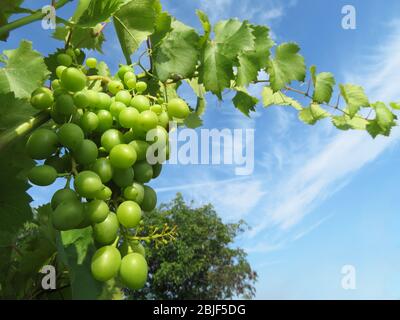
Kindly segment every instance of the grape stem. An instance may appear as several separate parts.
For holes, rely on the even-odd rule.
[[[50,119],[50,115],[48,111],[42,111],[29,119],[25,122],[21,123],[10,129],[6,130],[0,134],[0,151],[4,150],[7,146],[19,138],[28,134],[45,123]]]
[[[103,82],[107,83],[111,82],[111,79],[108,77],[96,75],[92,75],[94,76],[89,76],[86,78],[90,81],[95,80],[93,81],[97,80],[101,80]]]
[[[0,27],[0,36],[4,35],[8,32],[36,21],[41,20],[45,15],[46,17],[46,13],[42,13],[42,9],[37,9],[39,10],[35,10],[32,14],[6,24],[6,25]],[[72,2],[72,0],[59,0],[54,6],[55,9],[58,9],[62,7],[68,3],[68,2]]]
[[[132,236],[125,234],[125,235],[128,240],[135,241],[145,241],[145,242],[163,239],[168,238],[171,240],[175,240],[176,239],[177,231],[177,226],[175,226],[167,232],[166,233],[167,228],[166,230],[165,226],[161,233],[157,233],[156,234],[157,230],[156,228],[151,235],[145,236],[138,236],[136,235]]]

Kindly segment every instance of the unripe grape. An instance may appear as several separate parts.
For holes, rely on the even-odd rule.
[[[85,214],[92,224],[96,223],[100,223],[104,221],[107,217],[109,213],[109,208],[108,206],[104,201],[100,200],[92,200],[92,201],[85,203],[84,206]]]
[[[143,200],[141,204],[141,208],[146,212],[151,212],[156,207],[157,201],[157,195],[155,191],[150,187],[148,186],[144,186],[144,196]]]
[[[102,134],[101,139],[101,145],[106,151],[110,152],[113,147],[115,146],[123,143],[123,134],[119,131],[115,129],[109,129]]]
[[[78,200],[71,200],[65,201],[60,203],[57,207],[52,213],[51,217],[54,228],[58,230],[63,231],[74,229],[78,227],[82,223],[84,219],[84,211],[83,204]]]
[[[80,125],[81,127],[84,131],[89,133],[93,131],[97,128],[99,124],[99,120],[96,114],[92,112],[85,112],[82,116],[80,120]]]
[[[167,107],[168,111],[168,115],[171,117],[182,119],[186,118],[189,114],[190,110],[186,102],[183,100],[179,98],[174,98],[169,101]]]
[[[161,127],[166,128],[168,127],[169,123],[169,117],[167,112],[166,111],[162,111],[160,115],[158,115],[158,123]]]
[[[62,73],[68,68],[65,66],[61,65],[57,67],[56,70],[56,74],[58,79],[61,79]]]
[[[80,56],[81,52],[81,50],[77,48],[77,49],[74,50],[75,56]]]
[[[137,109],[130,107],[121,110],[118,117],[120,125],[124,128],[132,128],[137,125],[138,118],[139,116],[139,112]]]
[[[136,86],[136,80],[134,79],[128,79],[126,82],[127,87],[130,89],[134,89]]]
[[[63,71],[61,77],[61,82],[63,87],[70,91],[76,92],[82,90],[86,85],[86,76],[78,69],[71,67]]]
[[[86,66],[90,68],[96,68],[97,64],[97,59],[92,57],[91,58],[87,58],[86,62]]]
[[[135,149],[130,145],[126,144],[120,144],[115,146],[114,146],[110,152],[109,158],[112,166],[116,168],[122,169],[126,169],[132,166],[136,161],[137,156],[136,153]]]
[[[132,67],[125,65],[123,66],[121,66],[118,71],[118,75],[119,79],[124,80],[124,77],[127,72],[132,72]]]
[[[100,200],[106,201],[110,199],[112,195],[112,190],[110,188],[105,186],[104,188],[98,191],[94,194],[94,198]]]
[[[102,109],[109,110],[111,102],[111,97],[107,94],[103,92],[99,92],[98,94],[98,98],[97,109]]]
[[[112,212],[110,212],[105,220],[101,222],[94,225],[93,228],[93,236],[96,242],[102,245],[105,245],[112,244],[115,240],[117,236],[119,228],[119,223],[116,215]]]
[[[88,100],[88,106],[94,108],[98,105],[100,97],[99,98],[99,93],[93,90],[86,90],[85,93]]]
[[[142,93],[146,91],[147,89],[147,83],[142,81],[140,81],[136,83],[136,87],[135,88],[137,93]]]
[[[114,95],[121,90],[125,89],[124,88],[122,82],[115,80],[111,81],[110,81],[108,85],[108,91]]]
[[[44,93],[39,93],[33,96],[32,96],[30,101],[32,106],[37,109],[39,110],[43,110],[48,108],[53,105],[54,99],[52,93],[51,95]]]
[[[146,160],[146,153],[149,146],[150,145],[146,142],[141,140],[135,140],[129,143],[135,150],[137,155],[137,161],[142,161]]]
[[[104,132],[112,127],[113,123],[113,118],[110,112],[106,110],[100,110],[97,112],[97,116],[99,121],[99,123],[96,131],[100,132]]]
[[[132,184],[134,180],[134,171],[131,167],[126,169],[121,169],[115,168],[113,171],[113,177],[112,179],[116,185],[122,188],[132,185]]]
[[[57,62],[58,64],[63,66],[68,67],[72,64],[72,59],[69,55],[64,53],[61,53],[57,55]]]
[[[125,201],[119,205],[116,212],[118,220],[124,227],[129,228],[135,228],[139,223],[142,215],[140,206],[136,203],[132,201],[128,200],[130,201]]]
[[[89,106],[89,99],[85,91],[79,91],[74,94],[73,99],[75,106],[79,108],[85,108]]]
[[[131,89],[136,87],[136,77],[134,73],[132,72],[126,72],[123,79],[124,79],[125,84]]]
[[[124,195],[125,199],[134,201],[140,205],[142,203],[144,196],[144,188],[142,184],[134,182],[131,186],[126,187],[124,190]]]
[[[158,163],[157,163],[152,166],[153,168],[153,179],[157,178],[161,174],[162,168],[162,164]]]
[[[146,183],[150,181],[152,179],[153,175],[153,169],[151,165],[144,161],[140,161],[142,162],[137,162],[133,167],[133,168],[135,175],[135,180],[138,182],[142,183]]]
[[[71,57],[72,58],[76,57],[75,56],[74,50],[72,48],[68,48],[65,53]]]
[[[119,272],[121,279],[126,286],[131,289],[136,290],[143,288],[147,280],[148,270],[147,263],[145,259],[141,254],[137,253],[132,253],[127,255],[122,259]]]
[[[93,141],[85,139],[74,149],[73,155],[78,164],[84,165],[88,165],[94,162],[97,158],[98,154],[98,150],[97,146]]]
[[[97,174],[100,178],[103,183],[107,183],[108,182],[112,179],[113,173],[113,169],[111,165],[110,160],[106,158],[100,158],[95,161],[91,167],[91,170]]]
[[[133,97],[130,102],[130,105],[135,108],[140,112],[151,109],[150,108],[150,103],[149,99],[145,96],[141,95],[137,95]]]
[[[78,194],[79,194],[83,197],[90,198],[97,192],[102,189],[103,185],[99,176],[95,173],[91,171],[81,171],[75,178],[74,183],[74,187]]]
[[[65,188],[59,190],[54,193],[51,199],[51,206],[54,211],[61,202],[69,201],[78,200],[78,196],[77,195],[74,191],[70,189]]]
[[[147,132],[148,131],[157,127],[158,123],[158,118],[156,114],[153,111],[147,110],[140,113],[138,119],[138,124],[141,129]]]
[[[159,115],[163,112],[163,108],[160,106],[162,105],[156,104],[150,107],[151,112],[152,111],[158,115]]]
[[[119,251],[115,248],[111,246],[106,246],[101,248],[96,251],[92,258],[91,265],[91,271],[93,276],[96,280],[104,282],[109,280],[115,277],[118,273],[121,263],[121,256]]]
[[[122,102],[125,106],[129,105],[130,102],[132,98],[131,94],[126,90],[122,90],[118,92],[117,93],[115,96],[115,101],[120,102]]]
[[[57,171],[52,167],[48,165],[41,165],[39,166],[34,167],[29,171],[28,176],[28,178],[31,183],[40,186],[47,186],[52,184],[57,178]]]
[[[110,111],[113,116],[118,119],[119,115],[123,109],[124,110],[126,107],[127,106],[123,103],[118,101],[114,101],[116,102],[111,103],[110,107]]]
[[[78,125],[71,123],[67,123],[63,125],[59,129],[58,133],[58,137],[61,144],[66,147],[72,150],[78,146],[84,139],[84,134],[82,130]]]
[[[51,83],[51,88],[54,90],[61,88],[61,83],[59,79],[54,79]]]
[[[52,131],[47,129],[38,129],[32,133],[27,142],[26,147],[28,153],[31,158],[39,160],[41,159],[45,159],[49,157],[57,150],[58,144],[58,138],[56,134]]]
[[[68,94],[62,94],[56,97],[55,105],[54,107],[56,112],[61,115],[69,116],[73,114],[75,110],[74,102],[72,97]]]

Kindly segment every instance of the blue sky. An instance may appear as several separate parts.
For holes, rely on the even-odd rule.
[[[373,140],[364,132],[338,132],[327,120],[311,128],[299,122],[294,111],[282,108],[263,109],[261,105],[257,107],[257,116],[247,119],[235,110],[229,99],[222,103],[210,96],[204,122],[205,128],[255,128],[256,164],[254,174],[244,178],[236,177],[232,166],[166,166],[160,178],[152,184],[159,192],[160,201],[168,201],[179,191],[198,204],[212,202],[225,221],[235,221],[242,218],[248,222],[252,229],[238,239],[237,244],[247,249],[252,266],[258,272],[257,299],[400,299],[400,204],[398,200],[398,184],[400,172],[397,168],[400,158],[399,140],[400,130],[395,129],[391,138],[380,138]],[[338,82],[353,82],[363,85],[371,99],[387,101],[400,100],[400,2],[395,0],[322,1],[310,0],[240,0],[183,0],[181,1],[162,1],[164,7],[179,19],[195,27],[199,26],[194,12],[197,7],[207,12],[213,21],[235,17],[270,26],[276,42],[293,41],[299,43],[308,65],[315,64],[320,71],[332,71]],[[7,44],[0,44],[1,48],[15,48],[22,37],[32,39],[37,50],[51,52],[61,44],[49,38],[49,33],[35,24],[17,31]],[[107,25],[103,59],[115,69],[123,59],[111,26]],[[357,30],[341,29],[341,10],[344,4],[351,4],[357,9]],[[341,267],[352,264],[356,270],[356,290],[344,290],[341,286]],[[35,204],[46,202],[48,190],[32,188]],[[25,1],[36,7],[49,1]],[[67,8],[60,11],[65,18],[71,10]],[[261,86],[251,90],[259,95]]]

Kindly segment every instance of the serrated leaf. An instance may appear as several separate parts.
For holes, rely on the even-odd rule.
[[[75,26],[70,39],[70,42],[74,47],[87,49],[96,50],[102,53],[102,45],[105,41],[105,37],[103,32],[101,32],[101,25],[93,28],[83,28]],[[63,26],[57,26],[52,36],[56,39],[62,41],[66,41],[68,35],[68,31],[67,27]]]
[[[14,127],[16,125],[26,121],[34,114],[37,112],[26,99],[16,99],[13,92],[11,92],[7,94],[0,94],[0,131]]]
[[[4,26],[8,23],[8,19],[12,14],[24,12],[25,11],[21,10],[20,6],[23,2],[23,0],[3,0],[1,1],[0,12],[0,26]],[[5,32],[7,33],[0,34],[0,40],[2,41],[6,41],[9,35],[9,32]]]
[[[136,1],[131,1],[121,7],[114,15],[114,24],[125,58],[130,62],[130,57],[139,47],[144,40],[153,33],[157,15],[157,5],[160,0],[134,0]]]
[[[270,54],[270,50],[274,44],[274,43],[270,37],[268,28],[263,26],[256,26],[252,25],[252,33],[255,38],[253,49],[244,51],[238,55],[239,65],[237,71],[237,86],[246,86],[253,81],[257,79],[258,73],[259,71],[267,66]]]
[[[242,113],[248,117],[250,117],[250,111],[255,111],[255,107],[258,102],[258,99],[252,96],[245,90],[241,88],[236,88],[237,93],[233,99],[233,102],[236,108],[242,112]]]
[[[347,107],[350,117],[353,117],[359,111],[361,107],[368,107],[369,105],[369,101],[367,97],[364,92],[363,88],[359,86],[351,84],[342,84],[339,86],[341,94],[345,101],[347,105]]]
[[[205,12],[204,12],[201,10],[196,10],[196,14],[198,17],[203,28],[204,32],[200,39],[200,46],[204,45],[205,42],[208,41],[211,33],[212,28],[208,17]]]
[[[271,88],[272,88],[274,92],[278,91],[284,88],[294,80],[300,81],[304,81],[306,74],[306,68],[304,58],[298,53],[300,49],[298,45],[294,43],[284,43],[276,47],[275,58],[270,60],[268,64],[267,70],[270,77]]]
[[[191,113],[190,113],[188,117],[185,119],[184,124],[189,128],[194,129],[198,127],[201,127],[203,123],[202,119],[201,119],[197,113],[193,112]]]
[[[287,96],[280,91],[274,93],[272,89],[269,87],[264,87],[262,93],[262,97],[264,106],[267,107],[275,105],[286,106],[291,106],[297,110],[301,111],[303,108],[299,102],[292,98]]]
[[[316,75],[316,66],[311,66],[310,70],[314,86],[313,101],[319,103],[329,103],[332,96],[334,86],[336,82],[332,73],[327,72],[323,72]]]
[[[124,0],[106,0],[108,1],[100,0],[91,0],[90,3],[84,11],[82,12],[78,21],[78,25],[85,27],[94,27],[99,23],[104,22],[112,16],[126,1]]]
[[[172,29],[162,40],[154,50],[153,61],[154,71],[159,79],[163,82],[170,78],[177,76],[183,79],[192,75],[195,70],[199,56],[198,45],[199,37],[195,30],[178,21],[172,21]]]
[[[395,121],[396,117],[390,110],[383,102],[377,102],[373,104],[372,103],[372,107],[375,111],[376,116],[375,120],[377,125],[381,128],[381,132],[382,134],[387,136],[389,135],[392,128],[392,127],[396,125]]]
[[[321,108],[319,104],[312,103],[309,107],[305,108],[299,112],[299,119],[306,123],[307,124],[313,125],[318,121],[323,119],[329,116],[328,112],[322,108]]]
[[[202,116],[205,111],[207,102],[205,98],[205,90],[204,85],[198,82],[198,78],[194,78],[190,80],[188,79],[187,78],[187,82],[190,86],[196,95],[197,97],[197,102],[195,112],[198,116]]]
[[[42,56],[39,52],[32,50],[32,43],[24,40],[20,44],[19,48],[12,50],[5,50],[3,53],[7,58],[4,68],[0,68],[0,93],[14,92],[15,98],[28,98],[35,89],[42,86],[49,74]]]
[[[335,126],[337,128],[341,130],[348,130],[352,129],[359,130],[366,130],[366,128],[369,123],[368,121],[359,116],[356,116],[352,118],[345,114],[344,115],[338,116],[333,116],[332,118],[332,122]]]
[[[171,31],[172,27],[171,28],[172,19],[170,15],[166,12],[160,12],[156,17],[153,34],[150,36],[151,42],[153,47],[156,47],[163,38]]]

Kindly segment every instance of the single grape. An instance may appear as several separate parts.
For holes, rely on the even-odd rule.
[[[125,188],[123,193],[125,198],[128,200],[130,200],[134,201],[140,205],[142,203],[144,196],[144,188],[142,184],[134,182],[132,185]]]
[[[110,152],[113,147],[115,146],[123,143],[123,134],[119,131],[115,129],[109,129],[102,134],[101,139],[101,145],[106,151]]]
[[[130,102],[130,105],[135,108],[140,112],[151,109],[150,108],[150,100],[145,96],[141,95],[137,95],[133,97]]]
[[[162,164],[158,163],[157,163],[152,166],[153,168],[153,179],[157,178],[161,174],[162,168]]]
[[[76,92],[82,90],[86,85],[86,77],[84,73],[78,69],[71,67],[63,71],[61,77],[61,82],[63,87],[70,91]]]
[[[106,201],[110,199],[112,195],[112,191],[109,187],[105,186],[100,190],[98,191],[94,194],[94,198],[100,200]]]
[[[138,125],[142,130],[147,131],[148,131],[157,127],[158,123],[158,119],[157,115],[153,112],[149,110],[147,110],[140,113],[138,119]]]
[[[57,90],[57,89],[61,88],[61,83],[59,79],[54,79],[51,83],[51,87],[53,90]]]
[[[130,167],[131,168],[123,169],[119,169],[115,168],[113,171],[113,177],[112,179],[116,185],[122,188],[126,187],[133,184],[134,178],[134,170]]]
[[[126,72],[124,76],[124,81],[128,88],[132,89],[136,87],[136,77],[134,73],[132,72]]]
[[[77,49],[74,50],[75,56],[80,56],[81,54],[81,50],[77,48]]]
[[[84,208],[82,203],[78,200],[69,200],[60,203],[57,207],[52,213],[51,218],[53,225],[56,230],[64,231],[74,229],[78,227],[82,223],[84,219]]]
[[[146,253],[145,254],[145,249],[141,243],[139,242],[133,241],[129,242],[125,240],[118,248],[118,249],[120,252],[122,257],[126,256],[127,254],[134,253],[138,253],[145,257]]]
[[[29,181],[33,184],[40,186],[47,186],[52,184],[57,178],[57,171],[52,167],[48,165],[40,165],[35,167],[34,167],[29,171],[28,176]]]
[[[126,105],[123,103],[118,101],[114,101],[116,102],[111,103],[110,107],[110,111],[113,116],[117,119],[118,119],[120,113],[125,109],[126,109]]]
[[[32,106],[35,108],[39,110],[43,110],[48,108],[52,106],[54,102],[54,98],[52,93],[51,92],[49,93],[40,92],[32,96],[30,101]]]
[[[97,192],[103,188],[103,185],[99,176],[95,173],[91,171],[81,171],[75,178],[74,183],[74,187],[77,193],[81,195],[83,197],[90,198],[94,196],[96,192]]]
[[[100,110],[97,112],[97,116],[99,121],[98,126],[96,131],[99,132],[104,132],[111,128],[113,124],[113,118],[110,112],[106,110]]]
[[[112,246],[104,246],[96,251],[92,258],[91,265],[91,271],[93,276],[96,280],[104,282],[109,280],[115,277],[118,273],[121,263],[121,257],[120,253],[117,249]]]
[[[136,92],[141,93],[145,92],[147,89],[147,83],[142,81],[140,81],[136,83],[136,88],[135,86]]]
[[[61,54],[58,54],[56,59],[58,64],[63,66],[68,67],[72,64],[72,59],[70,55],[63,53],[59,53]]]
[[[148,267],[147,263],[145,259],[141,254],[137,253],[131,253],[122,258],[119,272],[121,279],[126,286],[131,289],[136,290],[143,288],[147,280],[148,271]]]
[[[93,131],[97,128],[99,124],[99,120],[97,115],[95,113],[91,112],[85,112],[82,116],[80,120],[80,125],[81,127],[85,132],[89,133]]]
[[[96,107],[99,103],[100,97],[99,92],[92,90],[86,90],[85,93],[88,100],[88,106],[92,108],[96,108]]]
[[[129,105],[130,102],[132,98],[131,94],[126,90],[122,90],[118,92],[117,93],[115,96],[115,101],[118,102],[122,102],[125,106]]]
[[[92,57],[91,58],[87,58],[86,62],[86,66],[90,68],[96,68],[97,64],[97,59]]]
[[[135,228],[139,223],[142,215],[140,206],[136,203],[132,201],[128,200],[129,201],[125,201],[119,205],[116,212],[118,220],[124,227],[129,228]]]
[[[48,129],[38,129],[32,133],[27,142],[26,147],[28,153],[31,158],[39,160],[41,159],[45,159],[49,157],[56,152],[58,145],[58,138],[56,134],[52,131]]]
[[[85,108],[89,106],[89,99],[85,91],[79,91],[74,94],[73,99],[75,106],[79,108]]]
[[[116,168],[122,169],[126,169],[132,166],[136,161],[137,157],[135,149],[131,146],[127,144],[120,144],[113,147],[113,148],[110,152],[109,158],[112,166]]]
[[[71,123],[66,123],[61,126],[58,132],[58,137],[61,144],[66,147],[72,150],[74,150],[84,139],[84,134],[82,130],[78,125]]]
[[[169,101],[167,106],[168,114],[171,117],[182,119],[186,118],[189,114],[190,110],[186,102],[183,100],[179,98],[174,98]]]
[[[98,243],[102,245],[107,245],[112,244],[115,240],[117,236],[119,228],[119,223],[116,214],[112,212],[110,212],[104,221],[101,222],[93,225],[93,234],[94,240]]]
[[[132,128],[137,125],[137,121],[139,116],[139,112],[137,109],[130,107],[121,110],[118,117],[120,125],[124,128]]]
[[[150,107],[151,112],[152,110],[155,114],[160,115],[163,111],[163,109],[161,105],[157,104],[156,104]]]
[[[60,203],[68,201],[78,200],[78,196],[77,195],[73,190],[66,188],[58,190],[54,193],[51,199],[51,206],[54,211],[58,206]]]
[[[131,72],[133,71],[132,67],[125,65],[124,65],[120,67],[118,71],[118,75],[119,79],[124,80],[124,77],[126,73]]]
[[[74,101],[72,97],[68,94],[62,94],[58,96],[57,96],[55,100],[55,107],[54,107],[56,112],[61,115],[69,116],[73,114],[75,110]]]
[[[109,208],[105,201],[99,200],[93,200],[84,204],[85,214],[93,225],[95,223],[100,223],[104,221],[108,216],[109,212]]]
[[[156,207],[157,203],[157,195],[155,191],[150,187],[148,186],[144,186],[144,196],[143,200],[141,204],[141,208],[146,212],[151,212]]]
[[[97,160],[98,154],[98,150],[97,146],[93,141],[86,139],[85,138],[74,150],[73,155],[77,163],[83,165],[88,165],[92,163]]]
[[[98,109],[102,109],[109,110],[111,102],[111,97],[106,93],[102,92],[98,92],[98,102],[96,108]]]
[[[67,54],[71,57],[74,58],[75,56],[74,50],[72,48],[68,48],[65,52]]]
[[[122,82],[115,80],[113,80],[109,82],[108,87],[108,91],[114,95],[118,92],[124,89]]]
[[[153,175],[153,169],[151,165],[144,161],[140,161],[142,162],[137,162],[133,167],[133,168],[135,175],[135,179],[137,182],[144,183],[148,182],[152,179]]]
[[[126,82],[127,87],[130,89],[134,89],[136,86],[136,80],[134,79],[128,79]]]
[[[106,158],[100,158],[95,161],[91,167],[91,170],[97,174],[100,178],[103,183],[107,183],[108,182],[112,179],[113,173],[113,169],[111,165],[110,160]]]
[[[135,150],[137,155],[137,161],[142,161],[146,160],[146,155],[149,145],[147,142],[140,140],[135,140],[129,143]]]

